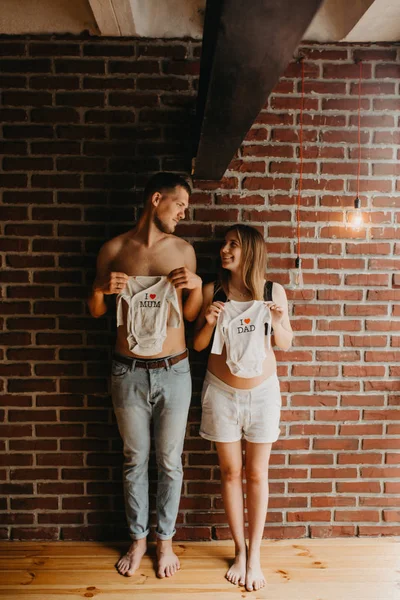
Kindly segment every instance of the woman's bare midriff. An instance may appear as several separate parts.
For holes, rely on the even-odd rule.
[[[117,329],[117,337],[115,347],[115,352],[122,355],[134,357],[140,359],[152,359],[165,357],[183,352],[186,348],[184,323],[182,307],[182,295],[181,290],[177,290],[181,316],[181,324],[179,328],[167,327],[167,335],[163,345],[162,351],[158,354],[144,357],[135,354],[130,351],[127,339],[126,323],[127,311],[126,301],[122,303],[124,325],[119,326]]]
[[[276,372],[276,360],[275,355],[272,349],[265,349],[266,355],[263,365],[263,371],[260,376],[248,379],[246,378],[237,377],[232,374],[226,362],[226,350],[224,346],[222,355],[212,354],[209,355],[208,366],[208,370],[214,375],[230,386],[239,389],[250,389],[260,385],[263,381]]]

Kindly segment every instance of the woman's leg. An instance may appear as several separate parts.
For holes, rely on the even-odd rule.
[[[242,475],[242,448],[241,441],[228,443],[217,442],[216,445],[220,463],[222,495],[226,514],[235,545],[235,559],[233,564],[227,572],[226,577],[231,583],[244,585],[246,573],[246,547],[244,525],[244,509]]]
[[[247,488],[247,505],[248,521],[249,551],[247,564],[246,581],[246,589],[250,591],[259,589],[265,585],[266,581],[260,565],[260,549],[266,517],[268,505],[268,495],[269,491],[268,482],[268,467],[272,444],[270,443],[254,443],[246,442],[246,458],[245,465]]]

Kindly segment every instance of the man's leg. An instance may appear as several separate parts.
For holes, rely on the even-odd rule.
[[[124,445],[124,464],[123,468],[125,507],[130,536],[133,542],[126,555],[121,558],[117,564],[118,571],[123,575],[132,576],[139,566],[142,557],[146,550],[146,540],[149,530],[148,465],[150,446],[150,425],[152,410],[149,403],[148,392],[149,387],[148,374],[145,369],[135,369],[114,360],[112,374],[112,393],[114,409],[120,434]]]
[[[172,576],[180,567],[179,561],[172,549],[172,538],[175,533],[175,524],[179,506],[182,484],[182,462],[181,458],[191,397],[191,379],[188,358],[167,369],[158,370],[151,375],[155,394],[154,417],[154,433],[158,471],[157,504],[157,545],[158,567],[157,573],[159,577]]]

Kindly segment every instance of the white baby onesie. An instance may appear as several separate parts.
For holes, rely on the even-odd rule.
[[[176,289],[164,276],[131,276],[128,280],[124,289],[117,297],[117,326],[123,325],[123,314],[122,299],[128,304],[126,324],[129,349],[132,353],[142,356],[149,356],[158,354],[162,351],[162,347],[167,334],[167,324],[171,327],[178,328],[181,323],[181,314]]]
[[[231,300],[224,304],[224,309],[220,314],[217,321],[215,334],[211,352],[215,354],[221,354],[225,343],[227,356],[227,364],[233,375],[244,378],[252,378],[262,374],[263,362],[266,356],[265,349],[265,323],[269,324],[268,331],[271,331],[271,315],[270,310],[263,301],[256,300],[248,302],[239,302]],[[268,335],[268,347],[270,347],[270,335]]]

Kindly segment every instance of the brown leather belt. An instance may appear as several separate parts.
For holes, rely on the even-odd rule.
[[[188,357],[188,351],[186,348],[182,353],[175,356],[162,358],[158,359],[137,359],[133,357],[129,357],[115,353],[114,352],[113,359],[117,361],[131,366],[135,363],[135,368],[154,369],[168,368],[168,367],[176,364]]]

